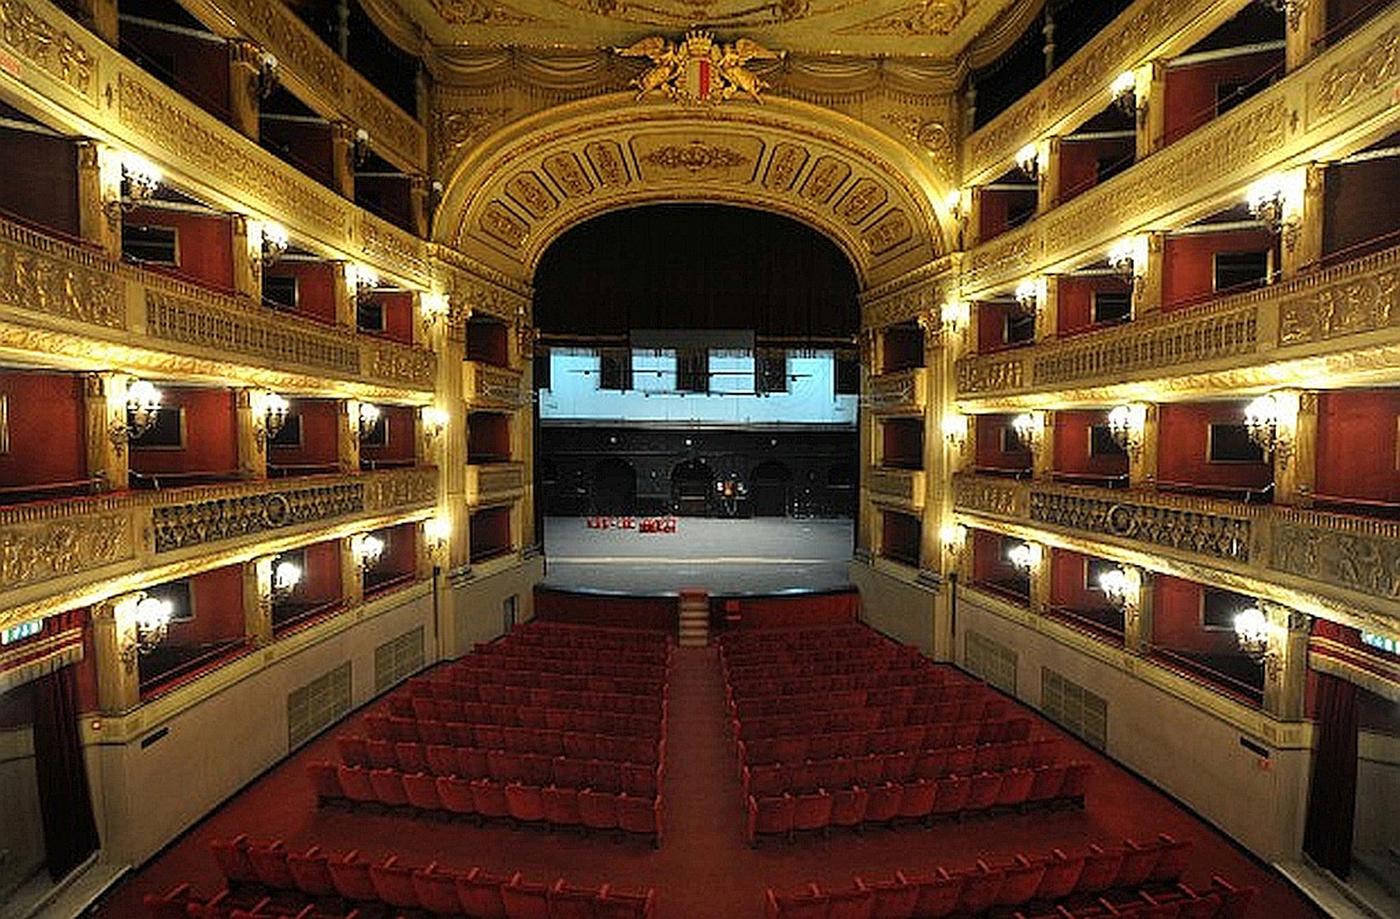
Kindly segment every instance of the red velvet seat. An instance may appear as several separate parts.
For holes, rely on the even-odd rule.
[[[412,882],[418,902],[425,911],[438,915],[461,916],[463,909],[457,890],[457,873],[439,869],[435,862],[425,868],[412,872]]]
[[[1119,867],[1119,872],[1112,886],[1119,888],[1136,888],[1145,884],[1155,868],[1162,855],[1162,849],[1154,843],[1143,846],[1129,840],[1124,843],[1123,852],[1124,857]]]
[[[962,873],[965,879],[957,905],[957,912],[973,915],[987,911],[996,902],[1003,878],[1001,872],[988,870],[980,864],[975,868]]]
[[[795,803],[790,795],[759,797],[750,797],[747,802],[748,818],[746,835],[750,845],[754,844],[758,835],[791,834],[793,825]]]
[[[924,820],[930,816],[933,809],[938,782],[931,780],[915,780],[903,785],[897,817],[903,819]]]
[[[598,902],[601,897],[601,889],[594,887],[568,885],[563,879],[559,879],[548,891],[547,895],[549,919],[597,919]]]
[[[960,745],[946,749],[946,768],[947,774],[958,775],[969,775],[975,770],[976,746]]]
[[[1189,858],[1192,845],[1190,841],[1179,841],[1167,834],[1159,834],[1158,844],[1161,849],[1160,856],[1149,877],[1152,883],[1167,883],[1176,882],[1180,877]]]
[[[287,853],[287,866],[297,889],[308,896],[317,897],[335,896],[335,886],[327,865],[327,856],[321,852],[320,847],[313,847],[304,853],[291,852]]]
[[[492,874],[476,867],[463,875],[458,875],[456,884],[460,903],[466,914],[474,919],[506,919],[507,914],[501,889],[509,882],[508,878]]]
[[[1064,781],[1066,768],[1063,764],[1053,764],[1034,769],[1034,779],[1031,792],[1028,801],[1032,803],[1045,803],[1053,800],[1058,797]]]
[[[1117,877],[1123,858],[1123,851],[1114,849],[1106,850],[1097,845],[1090,845],[1085,857],[1083,869],[1076,885],[1076,893],[1097,894],[1111,888]]]
[[[606,884],[597,904],[597,919],[652,919],[655,912],[655,894],[653,889],[625,889]]]
[[[454,775],[458,773],[458,753],[457,749],[448,745],[436,744],[425,745],[425,757],[427,770],[436,776]]]
[[[435,776],[421,773],[407,773],[402,776],[402,782],[408,805],[417,809],[433,811],[444,809],[437,788],[437,780]]]
[[[622,791],[621,777],[616,763],[598,759],[587,761],[588,785],[596,790],[608,791],[616,794]]]
[[[522,781],[524,771],[520,755],[516,753],[503,750],[490,750],[487,754],[487,758],[489,777],[496,782],[505,783]]]
[[[833,826],[854,827],[864,822],[869,802],[869,794],[865,789],[858,786],[831,791],[832,811],[830,822]]]
[[[395,744],[396,768],[403,772],[423,772],[427,770],[426,745],[421,743],[400,742]]]
[[[618,827],[617,795],[607,792],[587,789],[580,792],[578,796],[579,811],[582,824],[590,829],[614,829]]]
[[[875,897],[872,891],[857,880],[851,887],[833,889],[819,888],[819,893],[828,899],[827,919],[873,919],[876,902]]]
[[[529,823],[542,822],[546,819],[541,787],[514,782],[505,786],[505,794],[509,815],[514,820]]]
[[[553,780],[553,762],[552,757],[537,753],[521,754],[522,781],[526,784],[540,786],[549,785]]]
[[[483,818],[504,818],[509,816],[509,808],[504,785],[490,779],[481,779],[470,782],[475,812]]]
[[[1092,765],[1084,762],[1075,762],[1069,764],[1066,768],[1064,779],[1058,795],[1059,798],[1082,807],[1084,802],[1089,777],[1092,772]]]
[[[385,806],[394,807],[406,806],[408,801],[403,783],[402,774],[394,769],[387,768],[383,769],[372,769],[369,774],[371,784],[376,800]]]
[[[1028,800],[1034,783],[1034,774],[1032,770],[1023,768],[1015,768],[1002,773],[1002,778],[995,805],[999,807],[1013,807],[1022,805]]]
[[[810,884],[805,887],[788,893],[780,893],[770,888],[766,894],[766,919],[826,919],[829,909],[829,899],[819,891],[815,884]]]
[[[830,794],[823,790],[818,790],[814,792],[794,795],[793,820],[793,830],[798,831],[826,830],[830,824],[833,804]]]
[[[226,880],[232,884],[245,883],[260,883],[259,878],[248,854],[249,842],[246,835],[239,835],[230,840],[213,840],[210,844],[211,850],[220,869]]]
[[[853,759],[853,782],[871,788],[884,782],[884,756],[880,754],[872,754]]]
[[[438,796],[443,808],[452,813],[462,815],[476,815],[475,799],[471,785],[472,780],[453,776],[439,776],[435,781]]]
[[[358,852],[352,851],[340,859],[328,859],[327,866],[338,895],[348,900],[361,901],[374,901],[378,899],[378,894],[370,875],[370,863],[358,857]]]
[[[917,762],[917,755],[910,753],[897,752],[889,754],[884,757],[882,768],[882,780],[898,783],[905,783],[913,780]]]
[[[1033,862],[1020,855],[1016,855],[1012,864],[1002,868],[1002,881],[994,904],[998,906],[1017,906],[1031,901],[1035,896],[1045,873],[1045,866],[1041,861]]]
[[[525,881],[518,872],[509,882],[500,888],[502,898],[505,908],[506,919],[550,919],[548,894],[549,886],[543,883]]]
[[[542,789],[541,794],[544,808],[545,818],[552,826],[575,826],[582,824],[578,801],[578,791],[573,788],[562,788],[551,785]]]
[[[917,758],[914,775],[917,779],[934,779],[941,778],[946,772],[948,756],[948,751],[943,748],[923,751]]]
[[[914,916],[919,894],[919,888],[906,882],[902,875],[897,874],[893,879],[885,880],[858,879],[858,883],[872,892],[871,911],[869,915],[873,919],[909,919]]]
[[[984,772],[971,776],[968,798],[964,806],[964,811],[975,812],[980,812],[988,810],[996,804],[999,795],[1002,782],[1002,774],[993,772]]]
[[[619,828],[626,832],[651,836],[654,844],[659,847],[661,836],[661,801],[659,797],[654,798],[634,796],[623,794],[617,797],[617,814]]]
[[[1212,879],[1212,887],[1220,893],[1221,901],[1220,909],[1217,915],[1219,919],[1242,919],[1256,890],[1252,887],[1236,888],[1223,878],[1215,875]]]
[[[394,740],[385,740],[372,739],[367,742],[367,748],[369,764],[372,768],[392,768],[397,767],[398,763]]]
[[[555,785],[575,789],[587,787],[588,781],[588,770],[586,761],[581,761],[565,756],[556,756],[552,762],[552,780]]]
[[[1048,901],[1060,900],[1069,896],[1076,890],[1079,878],[1084,866],[1084,857],[1081,853],[1070,857],[1058,849],[1052,851],[1049,857],[1042,860],[1045,870],[1033,899]]]
[[[935,816],[956,815],[965,810],[971,788],[971,779],[965,776],[949,775],[937,781],[937,789],[933,808],[931,814]]]
[[[287,865],[287,851],[281,840],[266,844],[250,843],[247,848],[247,855],[259,883],[274,889],[294,889],[296,884]]]
[[[967,880],[966,875],[951,875],[940,869],[931,874],[911,876],[902,874],[897,875],[904,883],[917,889],[918,894],[913,914],[921,919],[940,919],[953,913],[957,907]]]
[[[314,760],[307,763],[307,774],[310,779],[319,803],[340,799],[344,796],[339,783],[336,764],[322,760]]]
[[[363,767],[342,765],[337,768],[337,777],[339,785],[345,795],[349,800],[359,803],[375,802],[376,798],[375,792],[371,783],[369,771]]]
[[[349,765],[369,765],[368,741],[365,737],[357,735],[341,735],[336,737],[336,744],[342,763]]]
[[[413,879],[413,869],[399,863],[396,856],[391,856],[383,864],[371,865],[369,871],[371,881],[380,901],[401,909],[417,910],[420,906]]]
[[[623,792],[629,795],[643,797],[656,797],[659,792],[657,767],[647,764],[625,763],[620,766],[620,772]]]
[[[869,799],[867,807],[865,821],[870,822],[881,822],[886,823],[894,819],[898,814],[903,792],[902,786],[891,783],[882,783],[872,786],[869,790]]]

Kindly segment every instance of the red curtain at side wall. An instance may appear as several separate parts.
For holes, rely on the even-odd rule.
[[[1354,684],[1329,674],[1317,673],[1317,736],[1304,839],[1304,851],[1320,866],[1343,878],[1349,874],[1351,863],[1357,777],[1358,722],[1357,717],[1357,689]]]
[[[49,873],[56,881],[65,876],[99,847],[99,839],[94,819],[79,730],[79,715],[72,667],[65,667],[34,681],[34,737],[39,795]]]

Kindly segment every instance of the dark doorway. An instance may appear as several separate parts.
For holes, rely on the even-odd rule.
[[[757,465],[752,472],[752,512],[754,516],[769,517],[786,517],[788,513],[792,476],[792,471],[784,464],[775,460],[768,460]]]
[[[631,515],[636,513],[636,472],[632,464],[622,459],[608,458],[596,463],[592,471],[592,508],[594,513],[609,515]]]
[[[689,516],[705,516],[708,512],[711,493],[714,486],[714,473],[710,466],[701,460],[689,460],[680,463],[673,469],[671,477],[673,507],[677,514]]]

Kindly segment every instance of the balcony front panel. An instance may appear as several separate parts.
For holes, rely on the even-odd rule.
[[[970,182],[983,182],[1006,169],[1022,146],[1054,133],[1062,133],[1073,127],[1076,116],[1092,115],[1107,103],[1109,86],[1119,74],[1142,62],[1180,52],[1245,6],[1249,0],[1138,0],[1030,92],[966,139],[963,152],[964,174]]]
[[[464,398],[471,407],[512,411],[520,407],[524,398],[522,373],[477,361],[466,361],[463,365],[464,380],[463,385]]]
[[[369,131],[371,148],[404,170],[422,173],[427,169],[426,130],[342,59],[285,5],[274,0],[197,0],[186,5],[197,12],[210,11],[209,23],[232,22],[278,59],[280,81],[292,86],[327,117],[336,115]]]
[[[1303,67],[1222,116],[1067,203],[1031,220],[1025,227],[999,237],[969,253],[962,296],[973,300],[1039,272],[1070,267],[1088,257],[1098,257],[1125,234],[1153,228],[1167,228],[1203,215],[1257,177],[1292,164],[1327,159],[1382,133],[1389,114],[1393,75],[1400,67],[1400,9],[1392,8]]]
[[[1068,547],[1092,553],[1094,546],[1119,546],[1138,555],[1137,564],[1176,563],[1175,571],[1198,580],[1212,580],[1213,573],[1226,572],[1236,575],[1230,587],[1299,604],[1298,594],[1327,609],[1328,616],[1360,627],[1394,631],[1400,624],[1400,523],[1333,513],[1134,490],[1127,491],[1034,482],[998,481],[975,475],[958,475],[953,480],[955,512],[973,519],[995,521],[1069,537]]]
[[[500,504],[516,500],[525,494],[525,464],[517,462],[506,463],[476,464],[467,466],[467,504],[473,507]]]
[[[1159,312],[1122,325],[1035,346],[1013,354],[978,355],[961,359],[957,366],[957,398],[987,400],[1033,394],[1072,393],[1075,402],[1085,398],[1114,399],[1116,387],[1146,384],[1178,398],[1276,382],[1280,379],[1327,376],[1334,384],[1361,384],[1400,359],[1400,248],[1394,248],[1281,283],[1224,298],[1204,307],[1178,312]]]
[[[14,63],[0,70],[0,88],[48,113],[58,130],[96,138],[120,148],[159,153],[158,164],[202,200],[233,212],[257,211],[253,216],[273,220],[287,227],[293,237],[331,249],[346,259],[368,263],[384,277],[420,289],[431,284],[426,243],[376,218],[361,214],[359,209],[174,92],[46,0],[17,0],[7,21],[15,26],[0,30],[0,53]],[[401,260],[398,253],[407,251],[413,257]]]
[[[914,511],[921,511],[925,501],[925,473],[921,470],[907,470],[872,467],[867,469],[865,476],[865,484],[869,491],[872,501],[881,505],[889,505]]]
[[[14,506],[0,509],[0,590],[4,594],[0,625],[41,615],[158,580],[168,580],[228,564],[255,551],[272,551],[266,544],[336,527],[369,528],[430,512],[437,502],[438,471],[431,467],[349,475],[254,481],[223,485],[125,493],[95,498]]]
[[[927,368],[916,368],[898,372],[869,376],[864,406],[874,414],[905,414],[922,413],[927,400]]]

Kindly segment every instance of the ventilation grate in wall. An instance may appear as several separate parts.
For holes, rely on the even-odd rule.
[[[375,693],[381,693],[424,667],[424,626],[419,626],[375,648]]]
[[[1091,745],[1101,750],[1106,748],[1107,730],[1107,704],[1106,700],[1048,668],[1042,667],[1042,682],[1041,707],[1044,714]]]
[[[972,630],[965,633],[965,647],[964,664],[967,669],[993,686],[1015,697],[1017,686],[1017,653],[1009,647]]]
[[[288,711],[289,749],[294,749],[349,712],[352,698],[351,663],[348,661],[288,695]]]

